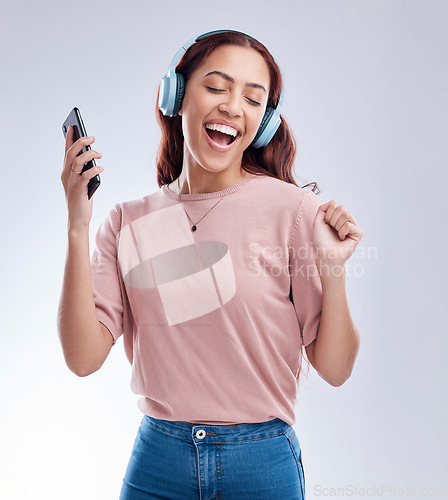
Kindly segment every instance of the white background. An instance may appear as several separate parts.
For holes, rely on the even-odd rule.
[[[318,181],[323,201],[334,199],[352,213],[365,235],[348,264],[347,286],[350,308],[362,336],[360,352],[351,378],[340,388],[330,387],[312,368],[298,389],[295,429],[301,445],[308,499],[329,496],[330,488],[359,488],[359,496],[367,496],[371,487],[395,488],[391,496],[410,498],[422,488],[447,488],[447,408],[446,245],[447,115],[448,3],[434,0],[204,1],[130,2],[90,1],[2,1],[0,5],[1,104],[0,113],[1,210],[3,226],[1,241],[0,460],[0,498],[11,499],[107,500],[117,498],[141,416],[129,384],[131,370],[120,339],[99,372],[80,379],[66,368],[57,332],[56,319],[65,261],[67,211],[60,177],[64,152],[61,124],[75,105],[81,109],[88,133],[97,137],[93,147],[102,153],[102,185],[94,196],[94,214],[91,225],[91,251],[98,226],[115,203],[141,197],[157,190],[155,156],[160,136],[155,118],[157,87],[177,49],[193,36],[215,29],[242,29],[266,44],[278,62],[285,80],[284,116],[297,138],[298,152],[295,170],[298,183]]]

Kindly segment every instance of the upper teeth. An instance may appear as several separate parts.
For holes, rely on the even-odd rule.
[[[212,130],[216,130],[223,133],[236,137],[238,135],[238,131],[231,127],[219,124],[212,123],[210,124],[206,124],[205,127]]]

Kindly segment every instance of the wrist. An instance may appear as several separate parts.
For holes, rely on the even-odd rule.
[[[345,279],[346,274],[346,270],[345,263],[338,263],[325,261],[316,259],[316,266],[321,280],[333,281],[336,280]]]
[[[67,227],[68,235],[69,239],[75,239],[84,238],[87,234],[87,238],[89,234],[89,225],[84,225],[80,226],[75,224],[70,223],[70,220],[67,225]]]

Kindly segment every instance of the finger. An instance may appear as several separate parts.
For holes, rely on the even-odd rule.
[[[335,211],[330,221],[330,225],[336,229],[338,231],[345,223],[347,221],[354,223],[356,226],[356,222],[355,222],[353,217],[352,216],[343,206],[339,206]]]
[[[75,141],[71,148],[69,150],[69,154],[73,154],[75,158],[80,152],[81,152],[84,147],[88,147],[95,142],[95,138],[93,137],[81,137],[76,141]],[[87,151],[89,150],[88,148]],[[85,150],[84,153],[86,152]]]
[[[327,224],[330,224],[331,219],[337,207],[335,200],[330,200],[330,201],[326,210],[325,211],[325,215],[324,219]]]
[[[332,200],[331,200],[327,202],[326,203],[319,206],[315,217],[315,221],[321,221],[324,219],[326,211],[328,208]]]
[[[66,153],[66,164],[71,166],[75,160],[79,156],[77,156],[83,148],[91,144],[95,141],[95,137],[81,137],[69,147]]]
[[[327,212],[325,211],[327,210],[329,206],[334,200],[331,200],[329,201],[324,204],[319,206],[319,209],[323,211],[323,212]]]
[[[350,221],[346,221],[346,223],[342,226],[338,232],[339,238],[342,240],[346,238],[348,236],[353,239],[358,241],[362,238],[363,234],[359,227],[351,222]]]
[[[340,228],[337,232],[338,232],[339,238],[342,240],[344,240],[351,230],[350,225],[352,224],[348,221],[346,221]]]
[[[337,230],[343,225],[348,218],[346,209],[341,205],[335,207],[335,209],[329,221],[329,224]]]
[[[104,168],[101,166],[95,166],[90,169],[86,170],[81,176],[83,180],[86,184],[94,177],[104,171]]]
[[[339,219],[338,221],[339,227],[335,226],[336,229],[339,229],[347,221],[355,225],[357,225],[357,224],[353,216],[347,211],[345,211],[344,216]]]
[[[92,160],[93,159],[98,159],[102,157],[102,154],[94,150],[89,150],[74,159],[71,169],[73,171],[81,172],[85,164]]]
[[[66,136],[65,150],[65,154],[67,154],[68,149],[70,148],[73,143],[73,137],[74,133],[73,128],[72,126],[69,126],[68,129]]]
[[[104,168],[100,166],[97,166],[89,169],[82,173],[75,172],[71,179],[71,183],[74,189],[83,189],[89,182],[92,178],[98,175],[104,171]]]

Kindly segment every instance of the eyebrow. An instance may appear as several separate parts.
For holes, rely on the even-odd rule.
[[[227,74],[220,71],[213,71],[208,73],[202,78],[204,78],[212,74],[216,74],[220,76],[226,80],[231,82],[233,83],[235,82],[233,78]],[[267,93],[266,88],[261,85],[256,83],[250,82],[246,82],[246,86],[255,88],[260,89],[261,89],[266,93]]]

